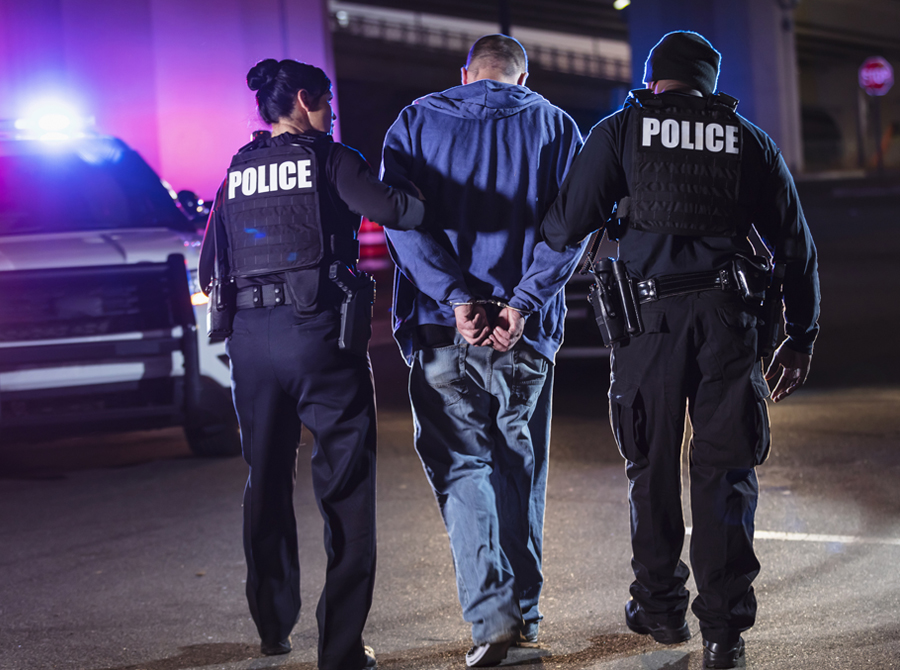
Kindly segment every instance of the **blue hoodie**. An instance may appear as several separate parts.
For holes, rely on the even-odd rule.
[[[403,187],[412,181],[425,196],[426,214],[422,226],[413,231],[385,231],[396,267],[394,294],[394,334],[407,361],[411,363],[416,326],[430,324],[455,327],[454,304],[481,301],[500,303],[528,313],[523,340],[552,362],[562,341],[566,308],[562,289],[577,265],[584,247],[555,252],[540,238],[540,221],[555,198],[566,173],[582,144],[581,134],[571,117],[526,87],[489,80],[481,80],[421,98],[405,108],[386,135],[383,154],[382,177],[387,184]]]

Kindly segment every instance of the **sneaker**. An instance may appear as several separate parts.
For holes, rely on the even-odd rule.
[[[662,644],[671,645],[682,643],[690,639],[691,635],[688,625],[682,618],[681,625],[671,626],[653,622],[641,606],[634,599],[629,599],[625,607],[625,617],[628,628],[634,632],[641,634],[648,634],[656,641]]]
[[[487,667],[497,665],[505,659],[509,648],[512,644],[513,640],[502,641],[482,644],[473,646],[466,654],[466,665],[469,667]]]
[[[364,652],[366,657],[366,661],[364,667],[363,665],[363,670],[371,670],[377,668],[377,663],[373,648],[366,645],[364,648]]]

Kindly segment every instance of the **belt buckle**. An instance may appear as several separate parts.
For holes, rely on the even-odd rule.
[[[644,281],[638,282],[637,281],[638,297],[641,302],[653,302],[659,300],[656,283],[656,280],[652,278]]]
[[[717,283],[719,283],[723,291],[732,291],[737,290],[738,286],[731,272],[728,269],[724,268],[718,271]]]

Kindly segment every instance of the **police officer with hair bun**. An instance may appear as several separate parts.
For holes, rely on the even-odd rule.
[[[421,222],[425,205],[416,197],[381,183],[358,152],[332,140],[331,82],[321,69],[298,61],[266,59],[251,68],[246,83],[255,93],[259,113],[272,132],[260,132],[234,156],[211,213],[201,251],[200,278],[203,286],[216,285],[209,310],[229,310],[228,289],[233,288],[233,324],[224,328],[231,365],[233,398],[241,430],[242,450],[250,469],[243,500],[243,539],[248,571],[246,589],[250,610],[261,639],[261,652],[267,656],[291,652],[290,634],[300,615],[300,571],[293,497],[301,422],[316,439],[312,455],[313,488],[325,525],[326,579],[316,612],[319,630],[318,667],[322,670],[354,670],[376,666],[373,652],[363,644],[362,633],[372,601],[376,559],[375,510],[376,413],[373,381],[367,349],[374,285],[357,269],[360,216],[397,229],[412,229]]]
[[[769,451],[766,379],[779,377],[771,396],[777,403],[805,383],[818,330],[819,298],[816,252],[789,170],[773,140],[734,111],[738,100],[715,92],[721,54],[695,32],[677,31],[664,36],[646,59],[645,89],[632,91],[623,109],[596,124],[543,222],[542,231],[549,246],[560,251],[599,229],[618,242],[619,259],[596,264],[599,289],[594,294],[601,326],[612,345],[609,397],[611,423],[628,475],[634,576],[624,614],[628,628],[665,644],[678,644],[691,638],[686,620],[688,567],[680,560],[685,534],[681,496],[681,450],[686,409],[692,426],[689,455],[692,528],[690,557],[698,592],[692,604],[703,639],[704,667],[733,668],[745,651],[741,634],[754,624],[757,606],[752,583],[761,568],[753,549],[754,516],[758,497],[757,468]],[[786,338],[774,353],[764,379],[760,357],[765,330],[780,318],[783,304]],[[771,273],[766,259],[757,256],[747,234],[754,225],[780,271]],[[783,297],[765,286],[783,282]]]

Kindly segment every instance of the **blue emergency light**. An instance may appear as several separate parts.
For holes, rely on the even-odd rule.
[[[67,140],[85,137],[92,134],[95,121],[94,117],[87,117],[79,114],[64,104],[44,104],[32,106],[25,115],[10,122],[0,122],[0,136],[10,136],[14,139],[34,139],[52,141]]]

